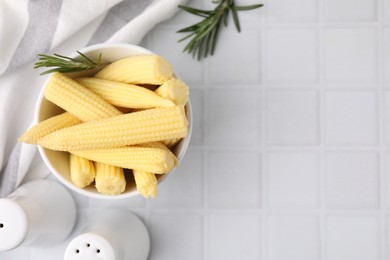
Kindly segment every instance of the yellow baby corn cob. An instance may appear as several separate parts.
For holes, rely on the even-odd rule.
[[[171,100],[177,105],[183,105],[187,104],[189,97],[189,89],[187,85],[182,80],[174,78],[172,78],[163,84],[155,90],[155,93],[164,98]]]
[[[60,73],[53,73],[45,90],[45,97],[49,100],[66,110],[69,111],[85,122],[114,116],[123,114],[106,101],[90,90],[79,84],[73,80]],[[71,178],[74,184],[82,188],[89,185],[95,179],[95,174],[93,162],[75,155],[70,155],[70,162]],[[60,118],[56,120],[57,124],[57,130],[69,125],[63,125],[67,122],[57,122]]]
[[[170,172],[175,166],[175,159],[172,154],[165,150],[164,149],[148,147],[130,146],[125,147],[93,150],[75,151],[70,152],[77,155],[94,161],[129,169],[133,169],[143,171],[152,172],[156,174],[162,174]]]
[[[39,140],[48,134],[60,129],[71,126],[81,123],[81,122],[78,118],[67,112],[58,115],[47,119],[32,127],[25,133],[19,138],[19,141],[26,143],[32,144],[36,144]]]
[[[174,157],[174,167],[178,166],[180,162],[176,156],[166,145],[161,142],[153,142],[149,143],[139,144],[137,146],[143,147],[147,147],[156,148],[162,149],[168,152],[173,159]]]
[[[162,97],[172,100],[176,105],[183,105],[183,106],[187,104],[189,97],[189,89],[187,85],[182,80],[174,78],[172,78],[156,89],[155,92],[156,93]],[[161,142],[169,148],[171,148],[175,145],[180,141],[180,138],[175,138],[173,139],[164,140]]]
[[[52,75],[46,87],[45,93],[45,97],[50,101],[67,111],[75,115],[84,122],[114,116],[122,113],[92,91],[88,89],[71,79],[61,73],[55,72]]]
[[[70,173],[72,182],[77,186],[81,188],[83,188],[89,185],[94,181],[95,177],[95,167],[93,162],[87,159],[80,157],[76,155],[70,154]]]
[[[39,140],[38,144],[49,149],[65,151],[89,150],[110,148],[151,142],[176,138],[181,138],[186,136],[188,132],[188,123],[183,107],[175,106],[176,107],[150,109],[100,120],[93,121],[74,126],[59,130],[50,134]]]
[[[160,56],[156,55],[137,55],[118,60],[110,64],[95,75],[95,77],[103,79],[121,82],[125,83],[140,84],[154,84],[158,85],[162,84],[168,80],[173,77],[173,68],[165,59]]]
[[[90,90],[79,84],[73,80],[60,73],[54,73],[50,79],[45,91],[45,97],[49,100],[66,110],[69,111],[85,122],[114,116],[123,114],[106,101]],[[71,178],[74,184],[82,188],[90,184],[94,180],[95,176],[94,168],[89,171],[87,166],[94,167],[93,162],[75,155],[71,155]]]
[[[168,107],[176,105],[170,100],[163,98],[158,95],[152,91],[142,87],[131,84],[117,82],[95,78],[78,78],[80,79],[75,79],[78,83],[86,87],[96,93],[111,104],[115,106],[133,108],[143,108],[164,107]]]
[[[141,195],[142,195],[146,198],[152,197],[156,197],[157,195],[158,183],[155,174],[148,172],[133,170],[133,173],[137,189]]]
[[[164,140],[160,142],[162,143],[168,148],[170,149],[171,148],[178,143],[181,139],[182,138],[176,138],[174,139]]]
[[[102,194],[111,195],[117,195],[123,192],[126,186],[126,182],[123,169],[121,168],[106,164],[101,164],[103,163],[95,162],[96,170],[95,185],[98,192]]]

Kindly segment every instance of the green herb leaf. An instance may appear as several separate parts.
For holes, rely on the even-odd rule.
[[[184,11],[194,15],[202,17],[203,19],[197,23],[177,31],[177,33],[186,33],[187,35],[179,40],[179,42],[190,39],[182,51],[190,53],[199,60],[208,56],[214,54],[217,45],[217,41],[220,31],[221,25],[228,26],[228,20],[229,14],[231,11],[234,24],[238,32],[241,32],[240,20],[239,22],[238,12],[251,10],[262,7],[264,5],[259,4],[244,6],[239,6],[235,5],[235,0],[215,0],[211,2],[217,5],[213,10],[203,10],[187,6],[179,5],[178,7]]]
[[[232,15],[235,26],[238,32],[241,32],[240,24],[237,11],[236,8],[235,10],[233,5],[232,10]]]
[[[237,5],[232,8],[238,11],[247,11],[262,7],[264,5],[262,4],[255,4],[257,5],[243,6],[237,6]]]
[[[198,9],[197,8],[193,8],[188,6],[179,5],[178,7],[183,10],[192,14],[200,16],[205,17],[205,15],[207,15],[211,14],[211,11]]]
[[[96,61],[92,60],[82,53],[78,51],[77,52],[80,56],[77,58],[73,58],[54,53],[53,55],[38,54],[39,59],[34,65],[34,69],[43,67],[48,68],[52,68],[47,70],[39,74],[42,75],[48,74],[54,72],[74,72],[93,69],[105,65],[101,63],[102,58],[102,54],[100,53]]]

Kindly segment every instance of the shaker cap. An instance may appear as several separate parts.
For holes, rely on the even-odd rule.
[[[28,231],[28,222],[27,217],[25,212],[19,204],[10,199],[0,199],[0,251],[5,251],[13,249],[17,247],[22,243],[26,236]]]
[[[104,237],[98,234],[89,232],[90,233],[84,233],[76,237],[70,242],[65,251],[64,260],[114,260],[116,259],[115,255],[115,251],[113,245]]]

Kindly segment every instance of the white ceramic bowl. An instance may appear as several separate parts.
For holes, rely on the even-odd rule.
[[[126,175],[127,181],[126,189],[122,194],[111,196],[98,193],[94,186],[90,186],[82,189],[73,184],[70,177],[69,157],[69,153],[50,150],[38,146],[39,152],[45,163],[51,171],[59,180],[62,183],[71,189],[79,193],[89,197],[101,199],[116,199],[133,197],[139,195],[132,176]],[[128,44],[104,44],[106,43],[89,46],[79,51],[89,57],[95,59],[101,52],[104,62],[112,62],[125,57],[142,54],[151,54],[152,52],[139,46]],[[44,93],[48,80],[47,80],[41,91],[36,104],[35,113],[35,122],[40,122],[48,118],[63,112],[63,110],[49,101],[44,97]],[[173,152],[181,161],[189,145],[192,131],[192,112],[190,100],[186,107],[186,111],[189,124],[189,131],[188,136],[180,141],[174,148]],[[174,170],[169,173],[170,174],[157,175],[159,183],[163,181],[167,176],[171,174]],[[91,76],[94,74],[82,72],[81,73],[72,74],[71,77],[78,76]],[[77,52],[71,57],[78,57]]]

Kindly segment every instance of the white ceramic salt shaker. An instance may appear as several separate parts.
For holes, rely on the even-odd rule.
[[[85,229],[84,233],[76,237],[70,242],[65,251],[64,260],[146,260],[149,254],[150,244],[149,234],[145,226],[141,220],[129,211],[117,209],[108,209],[97,213]]]
[[[68,237],[74,226],[76,219],[76,207],[73,198],[65,188],[59,184],[55,182],[47,180],[37,180],[22,185],[6,198],[0,199],[0,251],[6,251],[21,246],[46,247],[62,242]]]

